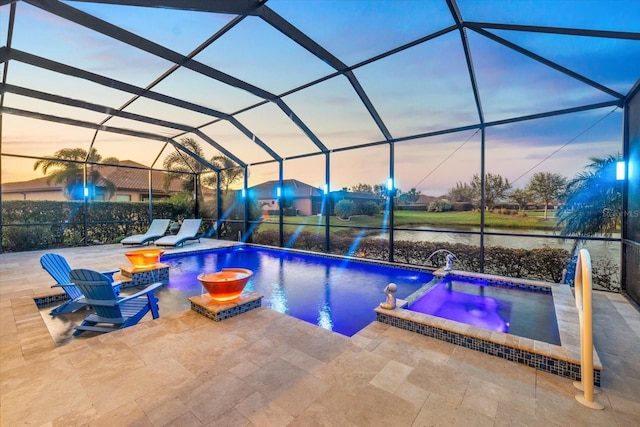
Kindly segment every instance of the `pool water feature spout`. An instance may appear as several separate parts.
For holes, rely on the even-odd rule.
[[[427,263],[431,261],[431,258],[435,255],[442,253],[446,253],[447,255],[446,260],[447,258],[447,262],[446,264],[443,268],[447,270],[451,270],[451,264],[453,259],[459,259],[452,252],[446,249],[438,249],[430,254],[426,261]]]

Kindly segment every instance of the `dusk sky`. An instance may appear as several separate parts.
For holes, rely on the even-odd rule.
[[[625,96],[640,77],[640,0],[561,0],[501,1],[457,0],[463,21],[515,24],[636,33],[626,39],[575,36],[491,29],[486,31],[556,63]],[[352,71],[394,139],[480,123],[459,31],[455,30],[357,68]],[[269,0],[266,5],[349,67],[398,47],[454,25],[445,0]],[[522,187],[535,172],[557,172],[571,178],[590,162],[588,158],[622,152],[622,110],[612,106],[582,112],[486,128],[486,172],[499,173]],[[485,121],[489,122],[615,100],[613,96],[521,54],[471,29],[466,29]],[[168,70],[174,64],[18,0],[11,48],[144,88]],[[258,17],[247,17],[193,59],[278,96],[336,70]],[[327,148],[332,150],[386,139],[346,77],[339,75],[281,98]],[[429,195],[442,195],[458,181],[467,182],[480,168],[480,131],[472,130],[395,143],[395,172],[397,186],[406,191],[413,187]],[[233,15],[108,5],[72,1],[62,2],[185,56],[233,19]],[[95,131],[6,113],[2,115],[2,183],[42,177],[41,171],[33,171],[33,161],[5,155],[48,156],[62,148],[89,148]],[[85,101],[117,109],[132,98],[132,94],[11,60],[5,77],[8,84]],[[260,97],[182,67],[151,90],[230,114],[263,101]],[[318,152],[312,141],[272,102],[234,116],[283,158]],[[331,154],[331,189],[337,189],[359,183],[380,184],[389,176],[389,146],[380,146]],[[96,136],[95,148],[102,154],[161,168],[163,158],[173,150],[160,142],[101,131]],[[270,161],[271,156],[225,120],[201,127],[201,131],[248,164]],[[109,117],[104,114],[7,93],[2,106],[97,123]],[[197,128],[216,118],[141,98],[123,110]],[[325,169],[324,155],[284,162],[285,178],[295,178],[315,186],[323,186]],[[208,159],[219,152],[197,136],[168,128],[115,117],[105,124],[170,137],[193,137],[201,142]],[[276,163],[250,167],[250,185],[278,178]],[[0,6],[0,48],[7,45],[10,5]]]

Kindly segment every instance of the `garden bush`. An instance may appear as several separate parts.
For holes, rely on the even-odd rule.
[[[452,210],[457,212],[462,211],[470,211],[474,210],[474,206],[472,202],[454,202],[452,203],[451,204]]]
[[[451,204],[448,200],[444,199],[440,199],[432,202],[428,205],[427,211],[432,212],[444,212],[449,211],[453,208]]]
[[[343,219],[347,219],[354,214],[355,210],[355,205],[353,201],[349,200],[341,200],[335,204],[335,213],[338,217]]]
[[[359,209],[361,214],[366,215],[372,216],[380,213],[380,207],[378,203],[371,201],[366,201],[361,203]]]
[[[528,250],[492,246],[494,247],[485,247],[485,273],[517,278],[524,278],[559,283],[570,256],[568,250],[545,248]],[[446,255],[450,252],[455,255],[454,269],[476,272],[480,272],[480,247],[458,243],[397,241],[394,244],[394,262],[437,268],[442,267],[446,264]],[[346,236],[332,235],[330,253],[338,255],[346,255],[378,260],[388,261],[388,240],[368,237],[362,238],[354,247],[354,236]],[[291,248],[320,252],[324,252],[324,234],[303,231],[292,244]],[[252,242],[272,246],[278,246],[279,233],[275,230],[267,230],[254,233]],[[284,232],[284,241],[290,241],[292,232]]]
[[[116,243],[126,236],[146,231],[149,224],[149,204],[145,202],[118,202],[96,201],[89,203],[85,212],[84,202],[80,201],[2,201],[3,236],[2,241],[2,250],[8,252],[83,245],[85,240],[85,221],[86,223],[86,236],[88,244],[99,243]],[[165,201],[153,202],[153,218],[166,218],[173,219],[189,217],[193,215],[191,208]]]
[[[31,226],[27,227],[17,226],[8,226],[3,228],[2,241],[3,250],[10,252],[16,252],[33,250],[46,249],[52,245],[53,239],[49,227],[43,226]]]

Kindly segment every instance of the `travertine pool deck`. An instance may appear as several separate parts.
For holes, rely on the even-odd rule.
[[[56,347],[33,300],[36,296],[50,292],[51,278],[40,268],[39,259],[44,251],[0,254],[0,425],[99,426],[420,426],[451,425],[478,426],[586,426],[640,426],[640,313],[622,294],[594,292],[594,341],[603,368],[601,393],[595,397],[606,409],[596,412],[577,403],[571,380],[376,322],[349,338],[262,307],[217,323],[189,310],[155,320],[149,318],[131,328],[104,335],[74,338],[71,343]],[[68,259],[71,266],[107,270],[126,265],[125,248],[117,244],[56,250]],[[205,239],[173,251],[189,251],[230,244]]]

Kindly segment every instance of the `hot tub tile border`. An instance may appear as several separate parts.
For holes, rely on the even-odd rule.
[[[462,333],[422,323],[415,320],[399,317],[384,313],[380,309],[376,309],[376,321],[422,335],[467,348],[531,367],[535,369],[577,381],[581,380],[581,368],[579,364],[547,355],[535,353],[526,349],[495,342],[462,334]],[[601,376],[601,370],[594,368],[594,385],[600,386]]]

